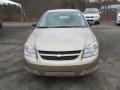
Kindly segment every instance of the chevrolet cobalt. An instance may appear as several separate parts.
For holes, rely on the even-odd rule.
[[[80,10],[72,9],[57,9],[55,10],[48,10],[41,18],[35,26],[36,26],[35,29],[29,37],[26,42],[24,48],[24,53],[25,61],[24,59],[25,67],[26,69],[31,72],[42,76],[79,76],[87,74],[92,72],[96,70],[98,61],[97,56],[98,58],[99,50],[99,45],[97,40],[95,36],[90,28],[81,11]]]

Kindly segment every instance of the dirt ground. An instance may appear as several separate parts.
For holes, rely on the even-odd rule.
[[[10,25],[5,24],[2,32],[0,32],[0,90],[120,90],[120,26],[116,26],[114,22],[110,22],[106,23],[104,22],[99,25],[93,26],[91,27],[97,38],[100,44],[100,46],[99,67],[96,72],[93,73],[89,75],[78,77],[63,77],[59,78],[55,77],[43,77],[34,75],[25,70],[23,64],[23,58],[24,60],[23,53],[23,46],[26,40],[34,28],[28,25],[22,25],[18,26],[20,25],[13,24],[12,26]]]

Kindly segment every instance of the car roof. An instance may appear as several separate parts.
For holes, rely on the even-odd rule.
[[[88,9],[99,9],[97,8],[85,8]]]
[[[48,10],[47,13],[52,12],[72,12],[77,11],[77,12],[81,10],[75,9],[55,9],[53,10]]]
[[[86,8],[85,11],[90,10],[94,10],[99,11],[99,9],[97,8]]]

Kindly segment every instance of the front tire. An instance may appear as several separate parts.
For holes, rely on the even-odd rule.
[[[116,23],[117,27],[118,25],[119,27],[120,23]]]
[[[96,21],[95,24],[96,25],[100,24],[100,21]]]

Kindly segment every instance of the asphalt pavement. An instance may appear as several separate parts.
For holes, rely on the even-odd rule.
[[[99,42],[100,46],[99,66],[99,67],[96,72],[93,73],[88,75],[77,77],[43,77],[35,75],[32,74],[25,70],[23,63],[23,58],[24,60],[23,53],[23,47],[26,40],[30,34],[33,30],[33,28],[30,23],[28,24],[9,24],[4,24],[4,28],[2,32],[0,32],[0,90],[120,90],[120,26],[116,26],[114,22],[104,22],[99,25],[96,25],[91,27]]]

